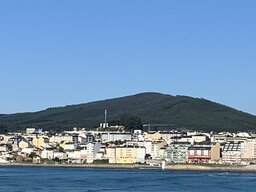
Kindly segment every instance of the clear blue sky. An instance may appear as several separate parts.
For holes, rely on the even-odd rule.
[[[40,0],[18,1],[0,1],[0,105],[0,113],[9,113],[40,110],[48,107],[79,103],[128,95],[143,92],[152,91],[175,95],[187,95],[195,97],[201,97],[225,104],[243,111],[256,114],[256,1],[220,0],[209,1],[203,0],[168,0],[164,1],[140,0],[115,1],[111,0],[91,1]]]

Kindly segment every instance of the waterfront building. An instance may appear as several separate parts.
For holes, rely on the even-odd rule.
[[[233,141],[226,143],[224,146],[222,153],[222,159],[223,163],[230,164],[240,164],[241,162],[242,151],[241,148],[241,142],[236,142]]]
[[[41,156],[42,159],[53,159],[54,157],[54,148],[44,148],[41,152],[40,156]]]
[[[136,162],[136,152],[135,147],[116,147],[116,163],[121,164],[132,164]]]
[[[41,157],[37,155],[32,158],[32,163],[35,164],[40,164],[41,162]]]
[[[166,152],[167,146],[163,146],[165,147],[161,147],[159,151],[159,157],[160,159],[164,159],[165,158],[165,154]]]
[[[53,154],[53,159],[57,158],[61,160],[67,160],[68,158],[67,154],[64,152],[58,151],[54,151]]]
[[[191,163],[209,163],[209,162],[211,158],[211,146],[209,145],[196,145],[188,147],[188,162]]]
[[[71,163],[82,163],[86,160],[87,154],[87,150],[85,149],[78,149],[76,150],[66,151],[68,158],[68,162]]]
[[[106,148],[106,157],[109,158],[109,163],[124,164],[145,163],[145,159],[146,151],[144,147],[125,146],[120,146],[116,147]]]
[[[211,156],[210,161],[212,163],[219,163],[221,159],[221,147],[220,143],[213,143],[211,147],[211,153],[210,151]]]
[[[108,159],[109,159],[109,163],[111,164],[115,164],[116,162],[116,149],[113,147],[110,147],[106,148],[106,153],[105,158]]]
[[[241,144],[241,161],[244,162],[251,163],[255,163],[256,161],[256,143],[255,139],[248,139],[248,140],[242,143]]]
[[[165,156],[164,156],[167,161],[173,163],[186,163],[188,160],[188,148],[192,145],[188,142],[173,142],[175,143],[171,143],[166,149]]]
[[[160,149],[168,144],[167,143],[166,141],[154,141],[156,142],[152,142],[151,146],[151,150],[150,154],[152,159],[156,159],[160,158]]]

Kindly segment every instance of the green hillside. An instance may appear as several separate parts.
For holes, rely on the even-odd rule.
[[[31,113],[24,113],[5,115],[0,115],[0,126],[7,128],[10,130],[17,130],[24,129],[29,126],[37,126],[47,130],[53,129],[54,130],[71,129],[74,127],[97,127],[99,123],[104,121],[104,110],[108,109],[108,121],[117,123],[122,115],[129,114],[140,117],[144,124],[170,124],[165,127],[161,127],[162,129],[185,128],[199,130],[227,131],[246,130],[256,130],[256,116],[251,115],[231,108],[226,106],[203,99],[194,98],[185,96],[174,96],[157,93],[144,93],[136,95],[100,101],[83,104],[66,106],[65,107],[51,108],[42,111]]]

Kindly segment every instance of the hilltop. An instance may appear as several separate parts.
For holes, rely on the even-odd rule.
[[[108,109],[108,121],[113,124],[118,123],[122,115],[129,114],[140,117],[144,124],[169,124],[161,129],[184,128],[209,131],[211,130],[218,131],[256,130],[256,116],[246,113],[237,110],[205,99],[188,97],[189,96],[175,96],[158,93],[143,93],[135,95],[99,101],[62,107],[50,108],[41,111],[30,113],[21,113],[5,115],[4,114],[0,115],[0,126],[7,128],[10,130],[20,130],[30,126],[37,126],[47,130],[57,130],[70,129],[74,127],[97,127],[99,123],[104,121],[104,110]]]

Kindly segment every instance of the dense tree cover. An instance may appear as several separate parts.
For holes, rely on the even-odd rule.
[[[85,104],[73,105],[63,107],[51,108],[41,111],[33,113],[23,113],[7,115],[0,115],[0,122],[2,132],[7,131],[4,129],[15,130],[24,130],[26,127],[35,126],[48,130],[60,131],[64,129],[72,129],[73,127],[88,128],[98,127],[100,123],[104,122],[104,111],[108,109],[108,122],[115,124],[125,123],[130,130],[140,127],[143,124],[150,124],[154,127],[164,129],[185,128],[197,130],[214,131],[223,131],[252,130],[256,131],[256,117],[252,115],[239,111],[223,105],[212,102],[207,100],[183,96],[174,96],[156,93],[142,93],[142,94],[107,100],[89,103]],[[160,127],[154,126],[154,124],[168,124],[168,126]],[[129,114],[128,119],[125,115]]]
[[[7,126],[3,125],[0,125],[0,134],[5,134],[9,132],[9,129],[8,131]]]
[[[141,119],[139,117],[128,114],[126,114],[121,116],[120,124],[124,126],[125,126],[126,131],[128,131],[132,132],[134,130],[141,130],[143,129],[143,125]]]

